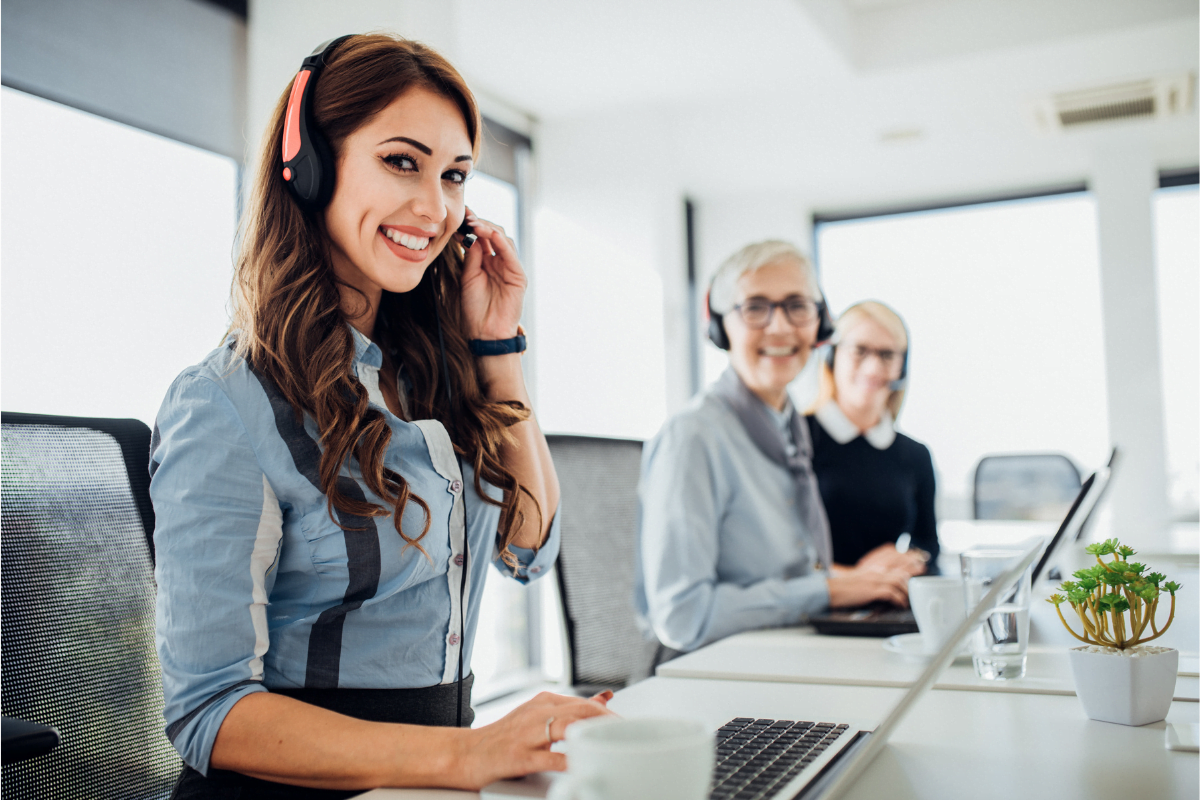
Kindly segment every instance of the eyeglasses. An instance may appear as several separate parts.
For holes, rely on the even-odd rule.
[[[769,325],[775,309],[781,308],[788,322],[793,326],[798,327],[811,323],[818,315],[818,306],[814,301],[798,296],[793,296],[779,302],[773,302],[763,298],[751,298],[741,304],[734,306],[733,310],[738,312],[747,326],[752,329],[763,329]]]
[[[856,363],[861,363],[874,354],[885,367],[890,367],[898,363],[899,359],[902,357],[902,353],[889,349],[878,349],[869,347],[862,345],[855,345],[852,351],[852,357]]]

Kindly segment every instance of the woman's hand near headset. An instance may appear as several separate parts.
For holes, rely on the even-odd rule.
[[[552,743],[564,738],[566,729],[570,724],[586,718],[611,714],[605,706],[612,695],[612,691],[606,691],[587,699],[543,692],[494,723],[468,731],[459,740],[458,763],[450,779],[461,788],[477,791],[496,780],[518,777],[539,771],[560,771],[566,769],[566,755],[550,750]]]
[[[466,220],[479,240],[466,252],[461,281],[461,295],[464,320],[469,338],[487,340],[509,339],[517,335],[527,283],[527,279],[518,258],[515,244],[501,227],[477,217],[467,208]]]
[[[466,253],[461,282],[463,319],[469,339],[509,340],[517,335],[527,280],[518,258],[514,243],[500,227],[476,217],[467,208],[466,219],[479,239]],[[501,456],[511,473],[532,498],[523,494],[518,501],[521,523],[512,541],[518,548],[537,549],[545,542],[559,502],[559,485],[548,446],[533,416],[507,429],[512,439],[501,445]],[[524,381],[520,354],[480,357],[476,361],[489,399],[495,402],[518,402],[532,411],[532,404]]]

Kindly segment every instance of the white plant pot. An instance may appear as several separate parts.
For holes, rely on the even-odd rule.
[[[1166,649],[1156,653],[1143,653],[1137,656],[1123,655],[1116,652],[1092,652],[1085,646],[1068,651],[1077,693],[1088,717],[1094,720],[1137,726],[1164,720],[1171,704],[1178,672],[1178,650]]]

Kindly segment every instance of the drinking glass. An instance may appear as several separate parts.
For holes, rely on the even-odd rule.
[[[1023,677],[1025,673],[1029,633],[1029,618],[1031,587],[1031,568],[1027,568],[1015,585],[1003,592],[971,636],[970,643],[975,671],[982,679],[1005,680]],[[980,549],[966,551],[960,555],[966,608],[969,612],[975,609],[994,581],[1023,558],[1024,551],[1016,549]]]

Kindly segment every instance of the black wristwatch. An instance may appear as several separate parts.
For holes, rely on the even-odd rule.
[[[476,356],[497,356],[524,352],[527,348],[527,342],[523,332],[519,330],[518,335],[512,338],[500,340],[487,340],[473,339],[469,341],[470,352]]]

